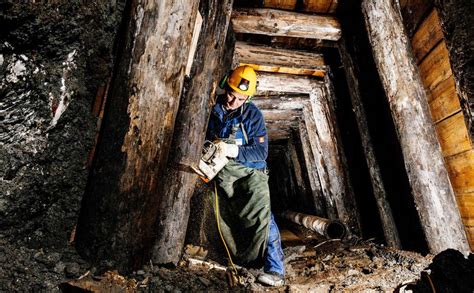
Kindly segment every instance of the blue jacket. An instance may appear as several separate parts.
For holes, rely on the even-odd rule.
[[[223,108],[223,100],[226,96],[219,96],[216,103],[211,112],[206,137],[207,140],[213,141],[217,139],[221,139],[229,143],[236,143],[239,147],[239,153],[235,161],[252,168],[261,169],[266,169],[266,160],[268,153],[268,138],[264,119],[260,110],[252,103],[245,103],[237,109],[229,112]]]

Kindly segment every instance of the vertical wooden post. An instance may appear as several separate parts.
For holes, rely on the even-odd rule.
[[[202,0],[199,9],[203,18],[203,25],[189,83],[182,97],[176,123],[176,127],[167,172],[163,179],[163,184],[158,193],[161,197],[160,214],[156,231],[158,237],[153,248],[153,262],[158,263],[178,263],[184,243],[190,210],[190,199],[194,191],[197,177],[190,169],[190,165],[197,165],[200,157],[212,101],[215,94],[217,82],[229,67],[230,63],[225,64],[224,55],[226,48],[226,38],[232,7],[233,0]],[[233,52],[227,52],[231,57]]]
[[[311,190],[311,194],[313,199],[316,215],[323,217],[326,216],[326,210],[327,210],[324,198],[324,194],[322,190],[317,168],[316,166],[315,159],[314,150],[312,149],[308,135],[308,131],[307,126],[304,122],[300,122],[299,132],[299,136],[301,141],[301,145],[302,149]],[[333,205],[332,207],[334,209],[329,208],[329,213],[334,217],[336,217],[336,213]]]
[[[377,68],[388,99],[405,161],[405,165],[429,248],[434,254],[448,248],[453,248],[463,251],[469,251],[465,233],[462,224],[436,135],[428,108],[426,95],[415,64],[409,40],[404,29],[397,1],[393,0],[363,0],[362,8]]]
[[[367,164],[369,170],[372,187],[380,217],[386,242],[389,246],[400,249],[401,245],[397,228],[395,223],[390,205],[388,201],[378,161],[377,162],[371,136],[368,129],[366,112],[362,104],[361,95],[357,76],[361,74],[348,51],[344,39],[339,40],[339,50],[341,57],[341,61],[344,66],[353,108],[354,113],[356,117],[358,129],[360,134],[362,145],[364,151]]]
[[[339,140],[337,132],[335,116],[331,104],[331,100],[329,90],[325,88],[315,88],[310,94],[310,106],[303,108],[303,114],[307,127],[308,135],[312,148],[315,153],[315,160],[322,189],[326,199],[328,216],[332,219],[337,218],[347,225],[352,233],[358,234],[360,231],[360,220],[357,211],[348,176],[344,171],[343,156],[338,147]]]
[[[122,43],[123,47],[119,56],[107,102],[103,125],[103,132],[84,197],[77,230],[77,249],[83,256],[96,263],[105,263],[122,271],[129,271],[141,265],[150,258],[154,224],[158,215],[158,204],[160,196],[156,191],[163,178],[169,151],[184,78],[184,72],[189,50],[198,0],[182,1],[160,1],[143,0],[130,2],[126,9],[130,14],[127,19]]]

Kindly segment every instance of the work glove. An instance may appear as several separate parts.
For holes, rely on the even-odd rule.
[[[236,158],[238,156],[239,150],[238,146],[236,144],[232,144],[226,143],[222,141],[217,141],[219,142],[215,143],[217,148],[217,152],[221,155],[232,158]]]

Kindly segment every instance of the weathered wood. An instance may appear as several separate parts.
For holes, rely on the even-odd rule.
[[[301,116],[301,111],[296,109],[297,110],[281,110],[275,109],[269,110],[265,109],[261,111],[265,119],[266,120],[282,120],[293,121],[298,120]]]
[[[317,150],[312,149],[312,147],[308,133],[308,128],[307,122],[301,122],[299,129],[299,136],[304,159],[305,161],[306,171],[309,181],[309,185],[313,201],[315,213],[317,215],[323,216],[330,215],[334,220],[336,217],[336,210],[334,204],[331,202],[328,203],[328,198],[323,189],[320,181],[316,159],[317,161],[318,157]]]
[[[474,226],[474,193],[466,193],[464,194],[460,194],[456,196],[462,219],[465,226]]]
[[[333,13],[336,11],[338,0],[304,0],[299,2],[296,0],[265,0],[262,6],[269,8],[273,8],[289,10],[295,10],[295,9],[309,12],[326,13]]]
[[[454,189],[457,194],[470,193],[474,192],[474,164],[471,162],[474,162],[474,150],[471,150],[446,158],[446,162],[449,169],[449,173],[452,184]]]
[[[283,36],[330,40],[337,41],[340,37],[340,26],[338,21],[335,17],[314,15],[278,10],[261,8],[263,9],[237,9],[232,12],[232,25],[235,32],[240,33],[245,33],[260,34],[274,36]]]
[[[292,110],[303,109],[304,105],[309,101],[309,96],[299,95],[289,96],[291,95],[279,95],[277,96],[255,96],[252,100],[253,103],[258,106],[260,110],[267,109]]]
[[[312,173],[307,171],[303,173],[302,168],[300,161],[300,156],[299,156],[295,146],[295,138],[291,141],[288,142],[288,146],[289,158],[291,162],[292,170],[293,171],[296,183],[295,190],[296,194],[306,194],[307,190],[305,178],[304,175],[306,178]]]
[[[416,32],[411,40],[411,42],[415,56],[419,63],[424,58],[431,49],[443,39],[443,35],[440,22],[437,11],[436,9],[432,9],[432,11],[429,16],[425,19]]]
[[[435,125],[436,130],[441,147],[442,151],[444,157],[446,157],[460,153],[471,149],[472,147],[468,132],[464,121],[464,117],[461,111],[452,116],[440,122]]]
[[[409,40],[405,32],[398,7],[393,0],[378,1],[372,0],[363,0],[362,8],[371,45],[378,71],[388,99],[404,157],[405,166],[428,244],[430,250],[435,253],[439,252],[447,248],[453,248],[463,251],[469,251],[467,240],[456,204],[453,192],[443,160],[441,151],[429,113],[426,96],[421,80],[412,56]]]
[[[426,89],[430,91],[437,87],[441,83],[452,75],[451,66],[450,66],[448,54],[444,40],[435,47],[423,61],[419,66],[420,75],[423,83]]]
[[[266,118],[266,125],[267,129],[273,130],[278,129],[289,130],[294,129],[298,126],[300,119],[299,117],[298,119],[288,120],[267,120]]]
[[[103,133],[85,194],[78,224],[76,246],[81,255],[94,262],[105,261],[122,271],[129,271],[142,265],[150,258],[154,224],[159,213],[158,204],[160,197],[156,192],[163,176],[167,160],[184,78],[184,71],[188,55],[197,8],[197,0],[191,1],[164,1],[158,5],[153,1],[132,2],[126,11],[130,13],[125,36],[124,44],[112,83],[104,120]]]
[[[286,67],[274,66],[262,65],[247,63],[238,63],[238,66],[242,66],[247,65],[251,67],[256,71],[266,72],[277,73],[285,74],[298,75],[306,75],[320,77],[324,77],[326,71],[317,69],[317,70],[306,69],[294,68]]]
[[[291,130],[285,129],[269,129],[267,130],[267,134],[268,136],[270,141],[285,140],[289,139],[292,137],[292,133]]]
[[[454,80],[452,76],[440,83],[437,87],[430,92],[428,98],[431,112],[434,123],[436,123],[445,118],[452,115],[457,112],[461,110],[460,100],[456,92]]]
[[[405,0],[400,3],[401,12],[403,16],[403,20],[409,37],[412,37],[416,29],[419,25],[425,16],[430,10],[433,5],[433,0]]]
[[[376,158],[374,147],[367,123],[367,115],[362,103],[362,92],[359,86],[359,81],[358,77],[362,74],[353,60],[355,59],[349,53],[344,39],[340,40],[339,50],[341,57],[341,61],[345,69],[346,77],[350,91],[352,106],[356,119],[369,172],[373,191],[377,206],[386,242],[390,246],[398,249],[402,248],[399,235],[390,205],[387,198],[387,194],[382,177],[380,166]],[[344,34],[344,25],[343,27],[343,36]]]
[[[453,71],[458,95],[461,100],[461,104],[472,142],[474,142],[474,66],[472,66],[474,58],[474,47],[471,42],[474,38],[474,31],[471,26],[474,22],[474,7],[470,1],[436,0],[436,4],[444,34],[444,37],[448,51],[452,70]],[[474,242],[471,242],[471,246],[474,250]]]
[[[236,42],[234,54],[234,62],[238,63],[242,63],[263,65],[283,67],[296,68],[308,70],[325,70],[325,64],[323,55],[304,51],[283,49],[260,45],[254,45],[243,42]]]
[[[203,25],[199,40],[199,44],[191,74],[190,82],[186,86],[186,91],[182,97],[177,119],[175,132],[173,138],[173,148],[170,154],[170,161],[165,175],[162,179],[163,184],[158,193],[162,198],[159,206],[160,214],[156,230],[157,238],[153,250],[153,262],[158,263],[178,263],[184,243],[190,210],[190,198],[193,194],[197,177],[190,168],[191,165],[196,165],[199,160],[207,126],[207,121],[209,116],[211,99],[215,96],[216,82],[229,68],[231,63],[223,64],[226,60],[223,56],[227,49],[226,37],[229,23],[233,0],[207,0],[201,1],[199,10],[203,18]],[[232,51],[227,53],[232,57]]]
[[[258,78],[259,84],[257,88],[257,95],[265,95],[265,92],[299,93],[309,93],[315,88],[321,87],[324,83],[321,81],[311,77],[303,76],[297,76],[284,74],[270,73],[258,72]]]

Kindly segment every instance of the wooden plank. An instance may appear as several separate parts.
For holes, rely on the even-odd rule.
[[[442,32],[440,20],[436,9],[433,9],[429,16],[426,18],[417,30],[411,41],[415,56],[419,63],[433,47],[443,39],[443,34]]]
[[[259,109],[281,109],[279,110],[303,109],[304,105],[309,102],[309,96],[272,96],[268,97],[262,96],[257,96],[252,99],[253,103],[259,107]]]
[[[273,110],[263,109],[261,111],[266,121],[267,120],[283,120],[294,121],[300,118],[302,114],[302,110],[279,110],[277,109]]]
[[[331,7],[332,1],[330,0],[303,0],[304,10],[310,12],[324,13],[328,13]]]
[[[298,76],[286,74],[273,73],[259,72],[258,77],[259,84],[257,90],[257,94],[262,95],[266,92],[306,93],[310,93],[312,91],[316,88],[320,88],[324,83],[321,81],[311,77],[303,76]]]
[[[446,161],[452,185],[457,195],[458,194],[470,193],[474,192],[474,151],[472,148],[471,150],[446,158]]]
[[[466,226],[465,229],[467,236],[470,245],[471,251],[474,251],[474,227],[472,226]]]
[[[274,8],[286,10],[302,10],[307,12],[326,13],[335,13],[337,7],[338,1],[336,0],[303,0],[301,5],[299,7],[297,0],[263,0],[263,7],[270,8]]]
[[[416,66],[413,61],[413,53],[403,26],[398,5],[393,1],[363,0],[362,9],[375,62],[389,103],[404,159],[405,166],[422,227],[423,227],[430,252],[437,253],[449,248],[455,248],[463,252],[469,249],[461,218],[458,211],[450,181],[430,114],[425,91]],[[437,71],[433,66],[425,66],[425,76],[429,76],[427,68]],[[439,79],[430,78],[430,85]],[[431,60],[428,56],[422,64]],[[440,64],[432,61],[430,64]]]
[[[401,7],[401,13],[403,17],[403,22],[408,34],[410,38],[414,35],[416,29],[423,19],[423,18],[431,8],[433,5],[433,0],[406,0]]]
[[[240,41],[235,43],[234,58],[234,63],[249,63],[263,65],[297,68],[302,68],[310,70],[325,69],[325,63],[323,55],[311,52],[298,50],[291,50],[278,48],[274,48],[269,46],[252,44]]]
[[[252,64],[244,63],[240,63],[239,66],[247,65],[253,68],[257,71],[263,72],[276,73],[288,74],[297,75],[305,75],[319,77],[324,77],[326,72],[326,70],[313,70],[294,68],[283,67],[275,66],[271,66]]]
[[[463,194],[460,194],[456,196],[457,201],[461,216],[463,220],[464,225],[467,226],[474,226],[474,193],[467,193]]]
[[[440,122],[435,126],[439,141],[441,146],[442,152],[444,157],[446,157],[460,153],[472,149],[471,143],[467,129],[465,124],[464,117],[462,112],[459,112],[453,116],[446,119]]]
[[[273,8],[290,10],[294,10],[296,6],[297,0],[264,0],[263,3],[263,7],[269,8]]]
[[[450,65],[448,53],[445,42],[443,41],[436,46],[422,62],[419,66],[421,78],[426,89],[430,91],[435,88],[443,81],[450,77],[452,73]]]
[[[264,8],[258,9],[242,9],[233,10],[232,17],[232,23],[234,31],[238,33],[245,33],[260,34],[274,36],[283,36],[330,40],[336,41],[340,39],[341,33],[339,21],[335,17],[329,16],[314,15],[278,10]]]
[[[453,77],[452,76],[447,79],[439,84],[429,95],[428,97],[431,112],[434,123],[436,123],[441,120],[461,110],[460,101],[456,91]]]
[[[274,72],[305,75],[324,76],[326,68],[323,55],[310,52],[275,48],[263,45],[255,45],[240,41],[235,44],[234,59],[232,63],[242,65],[248,65],[252,67],[257,71]]]

